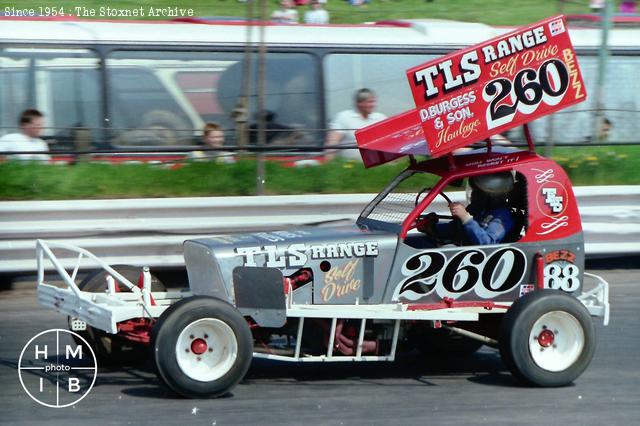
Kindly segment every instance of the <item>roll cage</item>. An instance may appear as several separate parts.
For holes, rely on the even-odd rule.
[[[357,220],[358,225],[369,228],[387,230],[398,234],[399,238],[404,239],[410,230],[415,227],[415,221],[447,186],[453,184],[457,181],[477,175],[488,174],[507,171],[519,171],[520,167],[532,161],[550,161],[531,152],[512,148],[502,148],[495,150],[484,148],[442,158],[432,159],[420,162],[412,161],[410,165],[393,179],[364,209]],[[403,219],[399,224],[369,217],[385,198],[404,181],[416,173],[427,173],[437,176],[438,180],[428,192]]]

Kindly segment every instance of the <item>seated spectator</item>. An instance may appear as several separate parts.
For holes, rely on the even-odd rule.
[[[637,13],[636,1],[634,0],[625,0],[620,3],[619,10],[622,13],[628,13],[633,14]]]
[[[311,9],[305,12],[304,18],[304,22],[308,24],[329,24],[329,13],[323,7],[319,0],[311,0]]]
[[[203,137],[202,141],[204,146],[208,148],[221,148],[224,144],[224,131],[219,124],[211,122],[206,123],[203,129]]]
[[[294,8],[293,2],[290,0],[280,0],[280,8],[272,13],[271,18],[272,21],[280,23],[297,24],[299,21],[298,12]]]
[[[377,102],[376,93],[369,89],[364,88],[357,91],[354,98],[355,110],[346,110],[338,113],[330,125],[331,130],[328,135],[325,145],[327,147],[339,145],[356,145],[355,130],[359,129],[385,119],[386,115],[378,112],[374,112]],[[343,158],[355,160],[360,160],[360,155],[357,149],[347,150],[342,149],[338,151],[337,155]],[[331,160],[336,156],[335,152],[329,152],[326,157]]]
[[[48,152],[49,148],[46,142],[39,137],[42,131],[44,122],[44,117],[42,113],[35,109],[28,109],[23,111],[19,118],[19,126],[22,132],[11,133],[0,137],[0,151],[9,151],[13,152],[26,151]],[[16,154],[9,157],[10,159],[48,161],[51,157],[47,154]]]
[[[601,12],[605,5],[605,0],[590,0],[589,5],[590,8],[593,13],[599,13]]]
[[[204,125],[202,143],[204,148],[219,149],[223,147],[225,138],[224,131],[220,125],[216,123],[210,122]],[[190,156],[193,159],[215,158],[217,161],[227,163],[234,163],[235,159],[233,153],[220,150],[212,150],[210,151],[193,151]]]

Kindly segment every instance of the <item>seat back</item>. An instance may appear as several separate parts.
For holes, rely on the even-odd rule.
[[[527,227],[527,195],[525,181],[523,177],[517,175],[512,191],[508,194],[508,201],[511,213],[514,220],[514,226],[507,234],[503,240],[506,243],[518,241],[526,231]]]
[[[524,211],[520,209],[512,208],[511,210],[511,214],[514,221],[513,227],[505,236],[503,240],[504,244],[505,243],[517,242],[521,237],[523,233],[525,226],[526,215]]]

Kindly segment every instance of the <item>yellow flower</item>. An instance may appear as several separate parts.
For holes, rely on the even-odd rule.
[[[585,157],[585,160],[592,161],[598,161],[598,158],[592,155],[590,156]]]

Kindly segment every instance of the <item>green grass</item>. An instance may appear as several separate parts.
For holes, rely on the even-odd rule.
[[[414,18],[432,18],[479,22],[497,25],[526,24],[559,13],[589,13],[588,0],[574,0],[563,2],[559,0],[437,0],[430,1],[420,0],[371,0],[370,4],[360,7],[354,7],[341,0],[330,0],[327,9],[330,13],[332,23],[358,23],[391,19]],[[20,8],[35,8],[37,14],[40,6],[49,5],[58,8],[63,7],[65,13],[76,14],[74,6],[83,6],[95,10],[98,15],[101,6],[127,10],[143,8],[144,14],[148,14],[149,7],[170,7],[191,8],[196,16],[229,16],[242,17],[246,16],[246,3],[241,3],[235,0],[194,0],[178,2],[174,0],[136,1],[120,0],[105,2],[101,0],[92,0],[79,2],[62,0],[44,4],[41,0],[15,0],[2,5]],[[268,16],[278,7],[278,0],[267,0]],[[93,19],[118,19],[111,17],[97,16]],[[301,7],[298,13],[302,16],[307,7]],[[143,19],[151,19],[146,15]]]
[[[91,163],[74,165],[42,165],[30,163],[10,162],[0,164],[0,200],[30,200],[165,197],[255,195],[256,180],[255,161],[245,160],[233,164],[201,163],[188,163],[180,166],[164,165],[128,164],[115,165]],[[361,163],[338,161],[315,167],[289,168],[274,162],[266,163],[266,194],[343,193],[377,193],[408,164],[405,159],[365,171]],[[640,147],[636,146],[614,147],[555,148],[552,155],[565,169],[575,185],[589,185],[640,184]]]
[[[554,148],[552,156],[566,171],[575,185],[640,185],[640,146],[622,146],[620,147],[591,147],[569,148]]]

